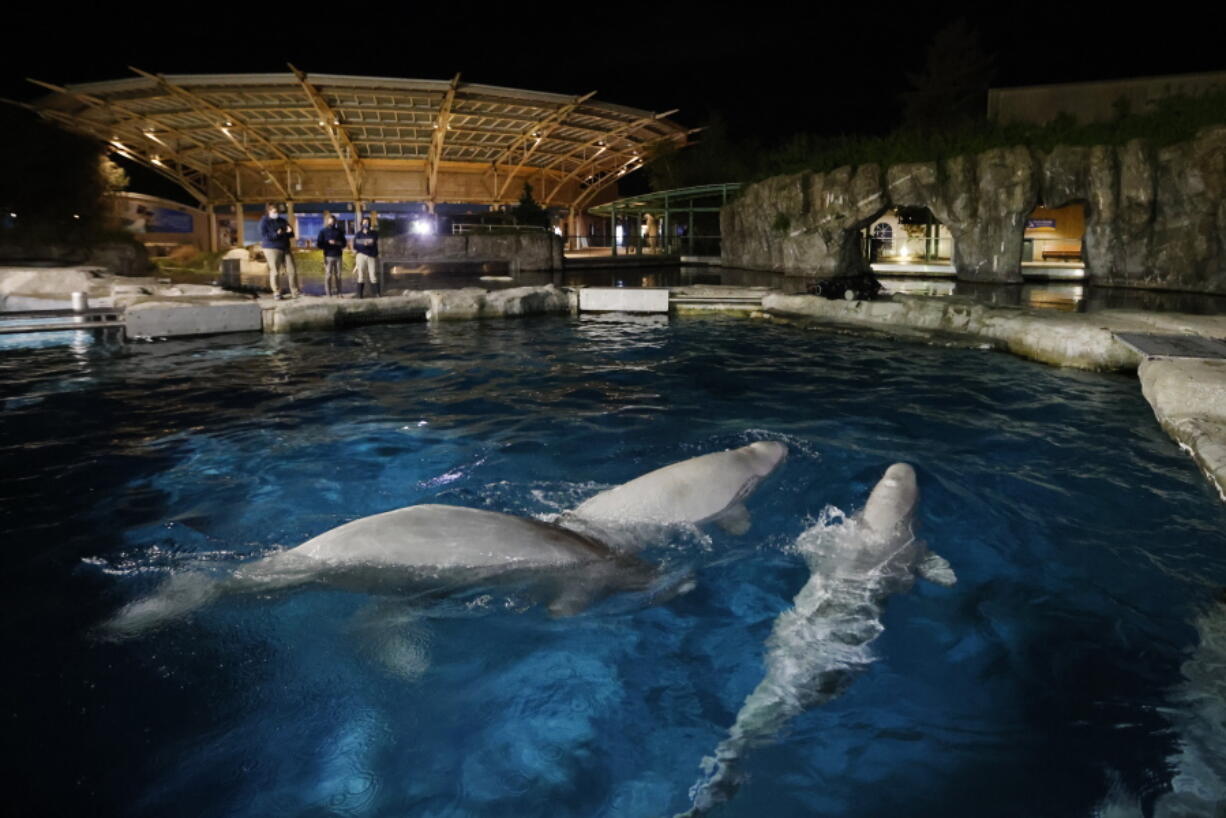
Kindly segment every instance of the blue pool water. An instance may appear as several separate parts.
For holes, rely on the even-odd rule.
[[[388,327],[286,337],[247,335],[132,345],[87,344],[0,348],[3,489],[6,799],[15,814],[263,816],[659,816],[684,810],[702,758],[714,749],[762,674],[763,641],[809,575],[793,543],[831,507],[853,513],[891,461],[914,463],[921,486],[919,533],[959,574],[952,589],[921,582],[887,603],[874,663],[838,698],[803,715],[744,761],[749,779],[718,816],[1089,816],[1109,798],[1148,809],[1171,786],[1190,719],[1188,671],[1226,583],[1226,506],[1156,423],[1133,377],[1069,372],[983,351],[940,349],[720,318],[665,322],[546,318]],[[545,518],[657,466],[760,439],[786,441],[790,458],[748,502],[755,523],[747,535],[676,530],[650,543],[644,558],[695,575],[695,590],[656,606],[641,596],[611,597],[576,618],[552,618],[526,589],[491,586],[415,603],[322,586],[221,598],[183,620],[123,642],[102,637],[97,626],[177,572],[224,571],[358,517],[420,502],[451,503]]]

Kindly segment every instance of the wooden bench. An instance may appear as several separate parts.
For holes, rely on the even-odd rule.
[[[1077,261],[1081,260],[1081,250],[1045,250],[1041,252],[1043,260],[1073,261]]]

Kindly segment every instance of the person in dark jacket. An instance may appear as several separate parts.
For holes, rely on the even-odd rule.
[[[341,294],[341,261],[343,251],[347,244],[343,229],[339,226],[335,217],[329,213],[325,220],[325,225],[318,234],[316,246],[324,252],[325,295],[332,296]]]
[[[281,268],[285,269],[288,288],[290,296],[296,298],[301,295],[298,284],[296,270],[290,243],[294,235],[293,229],[286,220],[280,216],[278,207],[274,204],[269,204],[265,215],[261,220],[259,226],[262,247],[268,264],[269,278],[269,286],[275,298],[282,298],[278,283],[278,273]]]
[[[356,255],[355,272],[358,289],[357,298],[366,298],[367,283],[374,298],[380,295],[377,266],[378,250],[378,230],[371,227],[371,221],[369,217],[362,217],[359,231],[355,234],[354,243],[354,248]]]

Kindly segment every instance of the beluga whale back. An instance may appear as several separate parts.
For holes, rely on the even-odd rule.
[[[648,523],[661,525],[717,523],[731,533],[741,534],[748,530],[751,522],[743,501],[787,458],[787,446],[777,441],[758,441],[736,449],[706,454],[660,468],[590,498],[567,514],[599,525]]]
[[[740,785],[742,758],[752,746],[767,742],[798,714],[836,698],[862,670],[875,660],[870,645],[882,632],[881,614],[888,595],[908,589],[917,574],[941,585],[952,585],[957,580],[945,559],[931,553],[914,537],[913,518],[919,494],[914,469],[905,462],[889,466],[860,513],[836,527],[818,523],[801,534],[797,543],[809,565],[811,576],[794,598],[793,606],[778,616],[766,643],[765,676],[744,702],[728,734],[702,765],[705,775],[690,791],[693,807],[684,816],[700,816],[733,796]]]
[[[497,512],[425,503],[354,520],[325,532],[296,547],[244,565],[220,579],[193,570],[172,576],[153,596],[127,605],[107,626],[110,633],[131,635],[187,613],[226,593],[278,590],[311,583],[397,593],[455,587],[501,579],[535,578],[551,594],[550,610],[557,614],[572,614],[611,591],[648,589],[659,576],[655,570],[635,557],[612,551],[601,542],[554,524]]]
[[[782,443],[763,441],[730,451],[712,453],[667,466],[597,495],[560,518],[561,525],[492,511],[436,504],[415,505],[354,520],[323,533],[298,546],[238,567],[229,576],[216,577],[194,570],[173,575],[150,597],[127,605],[105,628],[120,636],[134,634],[201,607],[222,594],[249,591],[272,591],[316,582],[363,591],[420,592],[420,588],[451,588],[496,580],[529,580],[549,592],[551,613],[572,615],[610,592],[646,589],[656,602],[693,587],[688,576],[665,575],[630,554],[642,544],[605,530],[602,523],[700,523],[711,519],[737,531],[749,528],[743,501],[783,460],[788,450]]]

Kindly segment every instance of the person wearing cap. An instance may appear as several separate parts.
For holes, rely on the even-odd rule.
[[[288,221],[280,216],[278,206],[270,203],[259,224],[261,239],[261,246],[268,264],[269,278],[269,286],[275,298],[282,298],[278,283],[278,271],[284,268],[290,297],[296,298],[301,295],[298,284],[295,264],[290,246],[294,232]]]
[[[316,246],[324,252],[324,279],[326,296],[341,295],[341,260],[343,251],[347,244],[343,228],[339,226],[334,215],[328,214],[325,219],[325,225],[318,234]]]
[[[377,265],[378,251],[378,230],[371,227],[371,218],[362,217],[360,227],[354,238],[354,248],[356,256],[354,270],[358,286],[357,298],[365,298],[368,284],[372,296],[379,297],[380,293]]]

